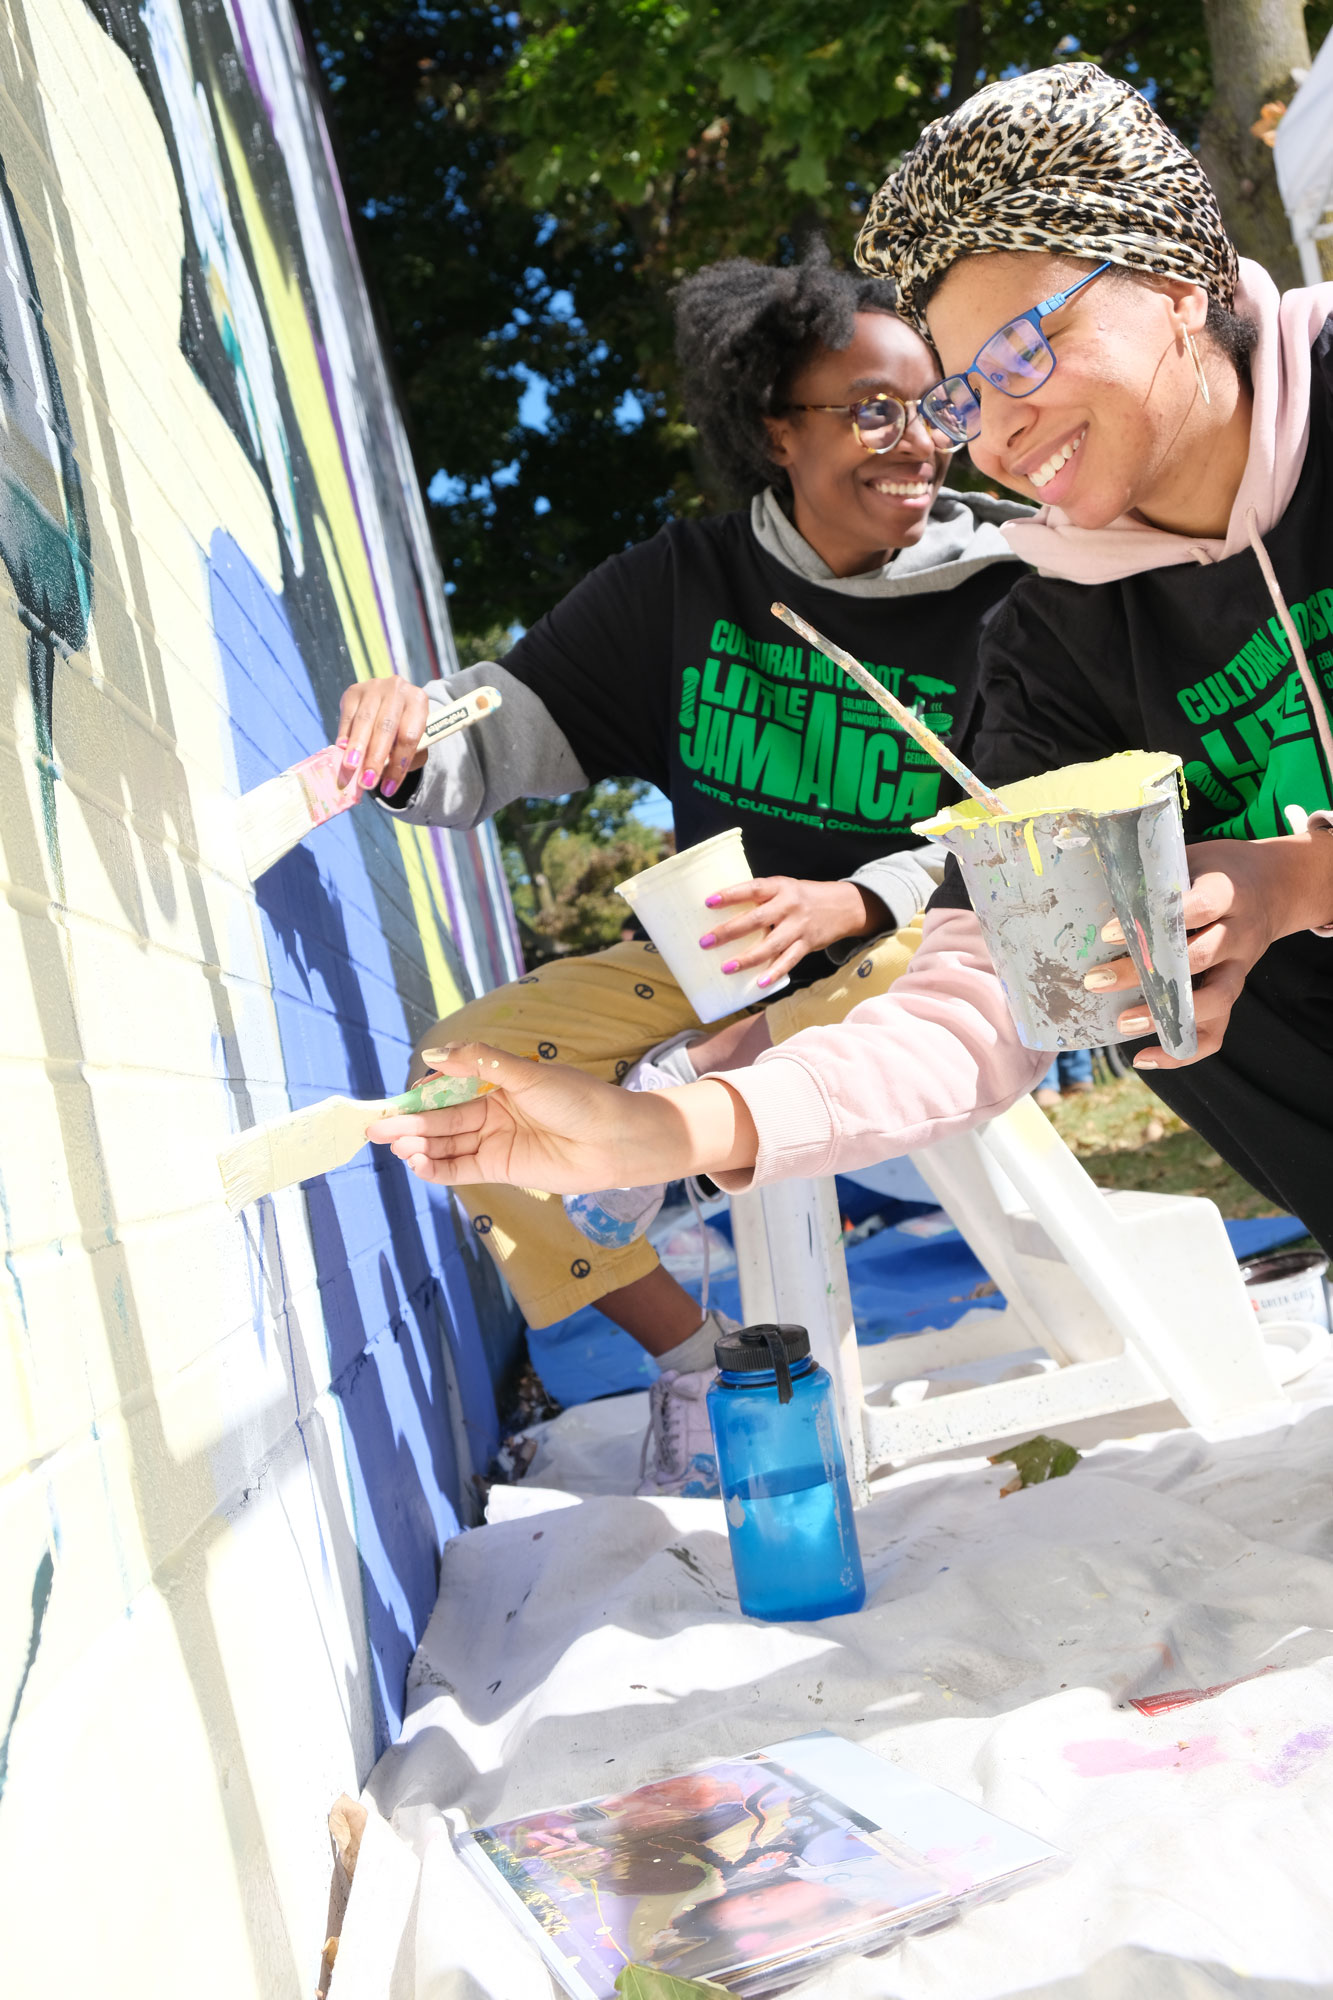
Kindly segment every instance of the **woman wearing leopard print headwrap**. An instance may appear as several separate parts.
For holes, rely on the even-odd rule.
[[[1333,558],[1326,531],[1333,465],[1333,285],[1279,295],[1263,269],[1237,259],[1204,172],[1137,91],[1090,65],[1069,64],[990,86],[927,129],[871,205],[856,251],[863,268],[895,279],[902,313],[932,340],[946,374],[926,401],[985,476],[1044,504],[1036,519],[1010,528],[1010,544],[1037,566],[993,620],[983,647],[984,725],[976,765],[992,785],[1133,746],[1175,751],[1185,761],[1193,886],[1187,901],[1202,1061],[1180,1066],[1153,1041],[1143,1041],[1135,1067],[1239,1169],[1333,1246],[1333,1186],[1327,1168],[1333,1132],[1333,740],[1325,691],[1333,687]],[[1294,649],[1260,565],[1267,551],[1302,645]],[[1138,991],[1128,960],[1089,979]],[[1132,1040],[1152,1025],[1137,998],[1119,1024]],[[936,900],[966,908],[960,879]]]

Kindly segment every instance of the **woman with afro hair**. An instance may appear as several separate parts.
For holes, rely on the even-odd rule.
[[[670,524],[644,544],[607,559],[522,637],[502,664],[483,663],[422,690],[401,679],[361,682],[342,698],[345,768],[394,815],[418,823],[470,828],[519,796],[559,797],[607,777],[647,779],[669,797],[681,850],[739,825],[754,876],[699,909],[701,941],[732,975],[755,970],[781,993],[704,1030],[650,944],[630,939],[588,956],[558,960],[465,1006],[421,1038],[413,1078],[439,1046],[473,1040],[639,1090],[667,1088],[746,1063],[803,1028],[838,1022],[858,1003],[883,992],[909,964],[935,878],[913,826],[941,804],[941,774],[830,661],[796,644],[769,611],[779,597],[859,657],[966,754],[974,712],[978,631],[1022,572],[999,527],[1024,507],[944,488],[952,447],[923,422],[916,400],[940,373],[928,344],[896,315],[892,284],[836,270],[822,244],[786,269],[734,259],[698,271],[676,293],[677,350],[687,411],[713,468],[742,504],[736,511]],[[644,1233],[662,1200],[662,1188],[566,1198],[498,1186],[459,1189],[461,1201],[534,1327],[594,1303],[658,1360],[643,1491],[717,1492],[705,1401],[721,1317],[707,1314],[662,1267]],[[431,698],[449,702],[487,682],[500,687],[504,705],[492,721],[417,754]],[[759,903],[763,944],[737,950],[756,917],[727,917],[727,903]]]

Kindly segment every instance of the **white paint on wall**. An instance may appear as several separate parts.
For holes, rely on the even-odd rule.
[[[42,304],[50,368],[36,339],[26,369],[60,383],[79,479],[51,459],[39,494],[9,430],[0,427],[0,471],[37,500],[33,545],[74,561],[79,493],[87,513],[91,606],[79,644],[57,644],[22,598],[10,523],[0,578],[0,1479],[0,1881],[5,1882],[4,1989],[28,2000],[64,2000],[94,1983],[110,1995],[279,2000],[314,1990],[330,1875],[325,1812],[367,1767],[395,1691],[385,1632],[410,1649],[438,1546],[457,1526],[448,1474],[462,1433],[430,1283],[457,1226],[361,1165],[351,1196],[291,1189],[231,1220],[222,1204],[214,1154],[231,1130],[309,1097],[324,1071],[293,1068],[307,1041],[386,1066],[443,995],[497,976],[481,941],[450,935],[443,875],[429,839],[349,826],[295,858],[286,890],[255,896],[240,870],[231,807],[255,728],[314,730],[352,655],[337,589],[364,563],[391,597],[421,509],[376,518],[359,544],[326,451],[317,479],[282,481],[286,401],[319,423],[319,382],[291,383],[303,336],[297,289],[273,292],[290,246],[269,242],[269,290],[244,267],[244,230],[263,221],[263,187],[223,213],[225,141],[177,182],[159,106],[86,0],[8,0],[0,51],[0,159]],[[182,271],[194,229],[202,269],[221,257],[249,397],[234,425],[181,348]],[[177,117],[217,130],[191,1],[153,0],[150,46],[163,52]],[[360,431],[364,513],[402,491],[405,447],[387,402]],[[323,327],[350,379],[358,346],[326,295]],[[454,896],[490,894],[501,933],[508,921],[480,856]],[[254,598],[223,648],[217,606],[242,587]],[[50,754],[45,747],[41,673],[54,687]],[[415,668],[397,604],[385,630]],[[319,933],[320,914],[345,926],[336,950]],[[289,21],[266,59],[293,59]],[[315,199],[324,158],[302,167]]]

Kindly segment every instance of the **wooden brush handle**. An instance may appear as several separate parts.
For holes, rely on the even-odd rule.
[[[1006,809],[1001,799],[980,780],[921,719],[876,681],[861,662],[829,640],[805,620],[781,602],[771,604],[772,614],[839,666],[926,751],[971,796],[993,813],[1003,815]]]
[[[471,691],[459,701],[441,709],[430,721],[419,741],[418,750],[426,750],[432,745],[483,718],[502,705],[503,698],[497,688],[485,686]]]

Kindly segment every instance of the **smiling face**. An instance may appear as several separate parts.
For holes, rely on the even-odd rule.
[[[938,448],[918,417],[888,453],[870,454],[858,442],[849,417],[815,410],[794,410],[767,420],[773,459],[787,471],[792,487],[794,520],[798,530],[837,575],[854,575],[883,564],[891,552],[919,541],[951,456]],[[927,344],[905,324],[885,312],[856,313],[853,338],[845,349],[820,348],[783,386],[786,403],[851,404],[885,392],[906,401],[916,398],[939,377],[939,368]]]
[[[1208,347],[1200,347],[1215,393],[1212,406],[1203,403],[1183,334],[1202,335],[1208,297],[1200,287],[1175,280],[1132,278],[1113,268],[1041,325],[1058,365],[1030,396],[1016,401],[986,386],[981,390],[982,433],[969,449],[977,469],[1025,498],[1056,506],[1076,525],[1098,529],[1133,509],[1164,526],[1195,527],[1201,505],[1210,520],[1225,496],[1212,492],[1221,471],[1217,440],[1221,422],[1234,412],[1238,385],[1233,368]],[[965,257],[947,274],[926,310],[930,329],[946,373],[961,373],[996,329],[1088,274],[1089,261],[1042,253],[1014,252]]]

